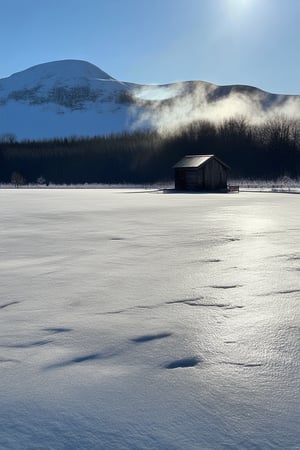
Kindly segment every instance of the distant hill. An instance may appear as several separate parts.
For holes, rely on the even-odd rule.
[[[300,117],[300,96],[271,94],[254,87],[240,85],[220,86],[205,81],[187,81],[161,85],[140,85],[128,82],[118,81],[94,65],[84,61],[72,60],[62,60],[38,65],[0,80],[0,141],[10,137],[18,140],[37,139],[46,139],[58,137],[106,135],[112,133],[145,129],[171,129],[198,119],[220,120],[236,115],[244,115],[255,121],[266,118],[275,113],[282,113],[295,117]]]

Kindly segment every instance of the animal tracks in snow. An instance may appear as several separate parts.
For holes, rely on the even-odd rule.
[[[300,289],[287,289],[289,290],[284,290],[275,292],[275,293],[282,294],[289,294],[296,293],[300,292]]]
[[[165,338],[166,338],[172,335],[172,333],[168,332],[163,332],[165,333],[154,334],[150,334],[144,335],[134,338],[131,339],[132,342],[139,343],[143,343],[151,341],[158,340]]]
[[[0,347],[5,348],[24,349],[40,346],[43,346],[49,344],[53,342],[52,340],[37,340],[39,341],[23,342],[22,342],[14,344],[10,344],[4,345],[6,344],[0,344]]]
[[[214,285],[208,286],[214,289],[224,289],[222,290],[230,289],[234,289],[240,287],[244,287],[241,285],[235,284],[237,285]]]
[[[270,292],[262,294],[260,294],[258,295],[262,297],[266,296],[281,295],[285,295],[297,293],[300,293],[300,289],[285,289],[287,290],[282,290]]]
[[[198,364],[203,361],[200,358],[196,357],[188,357],[190,358],[186,358],[175,360],[163,366],[167,369],[171,369],[186,368],[194,367],[198,365]]]
[[[64,360],[56,361],[44,367],[44,370],[50,370],[76,366],[84,366],[88,364],[100,363],[113,357],[120,353],[136,351],[132,345],[135,344],[139,347],[141,345],[150,345],[157,343],[155,348],[159,345],[166,345],[165,343],[160,344],[159,341],[164,341],[174,334],[170,331],[157,332],[138,335],[128,339],[127,344],[124,341],[124,347],[119,349],[107,352],[100,349],[86,354],[72,356]],[[209,302],[204,296],[202,296],[188,298],[171,300],[151,305],[138,305],[113,311],[99,312],[98,315],[115,315],[129,313],[139,310],[150,310],[170,306],[201,308],[220,308],[224,310],[242,309],[244,305],[235,305],[225,302],[215,302],[211,299]],[[167,369],[194,368],[204,361],[197,356],[192,355],[164,363],[160,366]],[[53,335],[74,331],[70,328],[66,327],[46,327],[42,330]],[[223,286],[212,286],[218,289],[233,289],[240,285],[225,285]],[[23,344],[24,348],[35,343]],[[39,345],[42,345],[48,341],[41,341]],[[34,344],[38,345],[38,341]],[[149,348],[151,352],[151,347],[147,347]]]
[[[254,363],[248,362],[250,363],[239,362],[225,361],[220,362],[223,364],[237,366],[248,368],[256,367],[260,367],[264,365],[261,363]]]
[[[92,354],[88,354],[75,357],[66,360],[51,364],[45,367],[45,369],[54,369],[66,367],[93,361],[98,360],[105,358],[105,356],[100,353],[90,353]]]
[[[300,259],[300,255],[293,255],[289,257],[288,256],[288,261],[299,261]]]
[[[213,302],[207,303],[208,302],[203,302],[204,297],[200,297],[200,298],[177,300],[175,301],[167,302],[167,304],[182,304],[194,307],[203,307],[218,308],[222,308],[230,310],[235,309],[241,309],[245,307],[242,305],[232,305],[228,303],[217,303]]]
[[[6,303],[1,305],[0,303],[0,309],[2,309],[15,305],[21,303],[17,301],[11,301],[13,302]]]
[[[56,334],[70,332],[73,330],[71,328],[59,327],[50,327],[48,328],[44,328],[43,331],[45,331],[51,334]]]
[[[245,307],[242,305],[233,305],[229,303],[205,302],[205,297],[201,296],[200,297],[172,300],[152,305],[139,305],[119,310],[115,310],[103,312],[95,313],[98,315],[115,315],[125,313],[129,313],[138,310],[150,310],[163,307],[170,305],[187,305],[193,307],[201,307],[222,308],[231,310],[236,309],[241,309]],[[226,285],[222,286],[209,286],[217,289],[233,289],[241,286],[239,285]]]
[[[20,363],[20,361],[16,359],[10,358],[0,358],[0,364],[5,363]]]

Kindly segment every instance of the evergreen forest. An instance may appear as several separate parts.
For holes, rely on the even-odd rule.
[[[0,182],[20,184],[29,183],[79,184],[84,183],[103,183],[107,184],[126,183],[142,184],[147,183],[166,182],[173,179],[173,165],[186,154],[214,154],[230,166],[230,177],[236,179],[255,179],[272,180],[284,177],[300,179],[300,120],[288,118],[284,116],[277,116],[265,122],[253,126],[245,117],[230,118],[219,123],[203,120],[192,123],[174,132],[163,133],[149,130],[105,136],[85,137],[75,137],[38,141],[25,141],[19,142],[12,136],[3,136],[0,142]]]

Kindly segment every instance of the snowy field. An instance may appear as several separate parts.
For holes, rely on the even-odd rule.
[[[300,232],[300,196],[291,194],[257,193],[223,194],[179,194],[137,190],[12,190],[0,190],[1,269],[0,274],[0,448],[17,450],[128,449],[300,449],[300,444]]]

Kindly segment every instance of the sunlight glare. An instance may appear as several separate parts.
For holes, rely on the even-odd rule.
[[[255,11],[258,5],[258,0],[226,0],[226,10],[227,14],[231,16],[235,20],[249,17],[250,13],[252,15]]]

